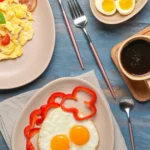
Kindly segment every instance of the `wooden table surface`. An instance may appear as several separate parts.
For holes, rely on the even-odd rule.
[[[42,75],[35,81],[30,84],[18,89],[5,91],[0,91],[0,101],[2,101],[13,96],[20,94],[24,92],[43,87],[46,84],[53,80],[61,77],[74,76],[79,75],[86,72],[94,69],[99,80],[99,82],[110,104],[111,109],[121,129],[122,133],[124,137],[129,150],[131,150],[130,141],[128,130],[126,115],[122,112],[120,110],[118,106],[119,99],[124,96],[131,96],[130,92],[115,66],[112,61],[110,55],[112,47],[121,41],[141,30],[146,27],[150,25],[150,0],[144,9],[137,16],[122,24],[113,26],[105,25],[96,20],[92,14],[89,5],[89,0],[85,0],[79,1],[88,18],[89,23],[87,27],[92,39],[99,54],[109,77],[116,93],[118,100],[115,101],[111,96],[102,76],[96,64],[86,40],[83,34],[80,29],[75,28],[71,20],[72,25],[83,59],[85,66],[85,71],[82,71],[79,64],[77,59],[64,22],[57,0],[50,0],[50,4],[51,4],[54,15],[56,27],[56,44],[54,54],[51,62],[49,66],[43,75]],[[132,119],[135,141],[136,146],[136,150],[150,150],[150,102],[144,103],[140,103],[136,101],[136,106],[131,115]],[[0,150],[8,150],[3,139],[0,135]],[[63,0],[65,7],[68,12],[69,18],[71,21],[67,5],[67,1]]]

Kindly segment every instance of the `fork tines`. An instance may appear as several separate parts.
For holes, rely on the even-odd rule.
[[[81,8],[77,0],[68,0],[68,3],[71,15],[74,20],[76,18],[84,15],[84,13]]]

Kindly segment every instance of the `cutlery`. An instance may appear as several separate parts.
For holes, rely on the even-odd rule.
[[[115,100],[116,98],[116,97],[111,84],[109,79],[104,68],[100,59],[96,50],[88,33],[85,27],[86,27],[86,26],[88,22],[87,18],[84,14],[84,13],[77,0],[68,0],[68,4],[70,9],[70,12],[74,22],[75,26],[82,29],[86,36],[92,51],[94,56],[95,56],[95,58],[100,69],[109,88],[111,93],[114,98]]]
[[[79,61],[82,69],[84,70],[84,65],[80,54],[78,46],[73,33],[72,29],[67,16],[63,5],[61,0],[58,0],[59,4],[60,4],[60,8],[61,8],[64,19],[69,33],[73,44],[75,50]]]
[[[126,112],[128,119],[128,124],[130,136],[131,142],[132,150],[135,150],[134,138],[132,128],[130,117],[130,110],[131,112],[134,107],[134,102],[131,98],[127,97],[125,97],[121,99],[120,102],[120,107],[122,111]]]

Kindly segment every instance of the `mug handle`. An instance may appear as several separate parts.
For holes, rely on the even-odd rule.
[[[145,82],[149,89],[150,89],[150,79],[146,79],[148,80],[145,80]]]

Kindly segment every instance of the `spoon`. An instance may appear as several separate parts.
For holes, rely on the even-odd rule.
[[[130,137],[131,142],[132,150],[135,150],[135,147],[133,134],[131,122],[130,117],[130,111],[132,111],[132,108],[133,110],[135,104],[134,103],[133,99],[132,99],[129,97],[125,97],[121,99],[120,102],[120,109],[125,112],[126,112],[128,119],[128,125],[129,129]]]

